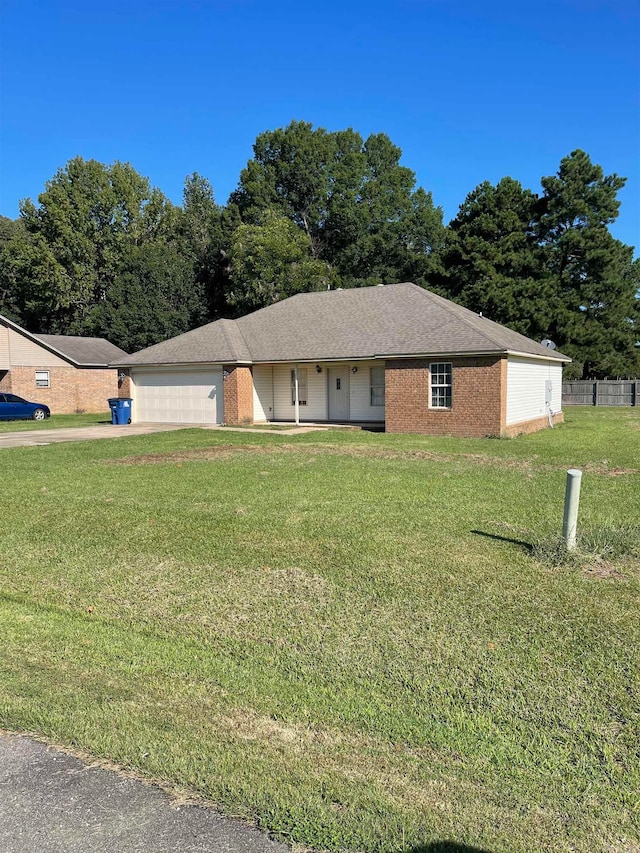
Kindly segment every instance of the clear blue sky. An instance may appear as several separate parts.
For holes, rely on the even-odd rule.
[[[55,171],[76,154],[105,162],[128,161],[178,204],[186,174],[196,171],[211,180],[218,202],[225,202],[249,156],[256,135],[300,119],[334,130],[351,126],[365,136],[384,131],[403,151],[403,162],[443,208],[447,222],[470,191],[482,180],[496,181],[507,174],[537,192],[541,176],[556,173],[561,157],[580,147],[605,169],[627,177],[619,220],[611,230],[622,241],[640,246],[640,4],[635,0],[352,0],[313,2],[227,0],[1,0],[0,214],[17,217],[19,198],[35,198]]]

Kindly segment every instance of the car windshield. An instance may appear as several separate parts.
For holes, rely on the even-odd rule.
[[[5,396],[6,402],[11,403],[26,403],[27,401],[22,398],[21,398],[16,395],[10,394],[6,394]]]

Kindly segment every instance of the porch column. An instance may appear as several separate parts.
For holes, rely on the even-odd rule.
[[[296,425],[299,425],[299,395],[298,372],[298,366],[294,364],[294,403],[295,421]]]

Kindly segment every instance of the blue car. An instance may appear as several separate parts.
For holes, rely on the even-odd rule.
[[[0,393],[0,420],[19,419],[31,419],[39,421],[44,420],[50,416],[50,410],[48,406],[38,403],[29,402],[16,395],[8,393]]]

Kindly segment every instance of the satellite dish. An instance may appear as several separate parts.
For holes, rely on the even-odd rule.
[[[549,349],[554,350],[556,349],[556,345],[552,340],[548,339],[544,339],[541,341],[541,345]]]

